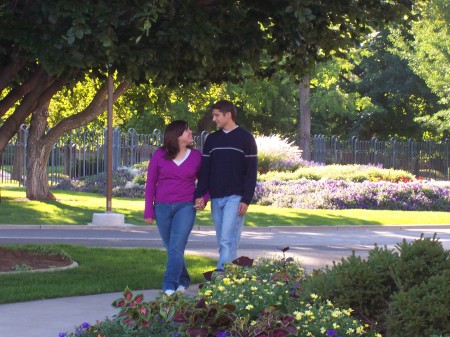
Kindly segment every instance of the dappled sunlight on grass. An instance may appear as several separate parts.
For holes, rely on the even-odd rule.
[[[336,210],[316,209],[280,208],[269,206],[262,206],[251,204],[245,219],[245,224],[249,227],[288,226],[306,226],[383,225],[450,224],[450,212],[415,211],[351,209]],[[106,212],[106,197],[90,193],[57,190],[53,191],[57,201],[30,201],[25,198],[25,188],[2,187],[2,202],[0,206],[0,220],[2,224],[69,224],[86,225],[92,221],[93,213]],[[140,198],[132,199],[112,198],[112,212],[124,214],[126,223],[136,225],[146,225],[143,220],[144,200]],[[198,212],[195,226],[213,226],[211,216],[209,203],[205,210]]]

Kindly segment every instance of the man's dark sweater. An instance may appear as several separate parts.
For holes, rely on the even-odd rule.
[[[207,136],[203,149],[203,155],[200,173],[194,197],[198,198],[204,195],[208,190],[211,198],[220,198],[235,195],[241,195],[244,203],[249,204],[252,200],[256,186],[257,174],[257,148],[255,140],[252,134],[248,131],[240,127],[239,126],[227,133],[222,130],[219,130]]]

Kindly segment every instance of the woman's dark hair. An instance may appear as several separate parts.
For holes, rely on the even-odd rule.
[[[183,120],[177,120],[170,123],[166,128],[164,134],[164,139],[162,147],[167,152],[165,156],[168,159],[174,159],[180,150],[178,142],[178,138],[182,135],[184,131],[188,129],[189,127],[187,122]]]

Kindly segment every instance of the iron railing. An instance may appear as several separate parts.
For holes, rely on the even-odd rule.
[[[315,135],[312,139],[312,160],[316,162],[328,164],[349,164],[372,165],[379,165],[384,168],[388,168],[404,170],[427,179],[444,180],[450,180],[449,174],[450,156],[450,141],[446,140],[442,142],[422,141],[416,141],[412,139],[405,141],[399,141],[392,138],[387,141],[383,141],[373,138],[367,141],[361,140],[355,137],[349,140],[341,140],[334,136],[328,139],[322,135]]]
[[[381,141],[374,138],[368,141],[364,141],[354,137],[349,140],[341,140],[334,136],[329,139],[322,135],[312,136],[311,157],[313,161],[328,164],[346,164],[379,165],[385,168],[401,169],[423,177],[427,179],[444,180],[450,180],[450,141],[437,142],[425,141],[419,142],[411,139],[403,142],[393,139],[386,141]],[[77,178],[94,175],[105,172],[106,166],[107,128],[91,130],[83,128],[65,134],[55,143],[50,156],[48,164],[49,181],[53,185],[64,177]],[[131,166],[149,160],[155,149],[162,144],[163,133],[156,128],[151,134],[139,134],[133,128],[124,133],[117,129],[113,129],[113,171],[122,166]],[[28,126],[22,125],[17,135],[9,143],[0,159],[0,182],[18,182],[25,185],[26,180],[26,150],[28,138]],[[197,147],[201,150],[208,133],[203,131],[200,135],[194,137]]]

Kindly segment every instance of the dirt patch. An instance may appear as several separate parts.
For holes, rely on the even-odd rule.
[[[64,256],[56,255],[49,255],[45,253],[25,250],[7,249],[0,246],[0,272],[7,272],[23,270],[47,269],[57,267],[63,267],[71,265],[73,261]]]

